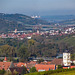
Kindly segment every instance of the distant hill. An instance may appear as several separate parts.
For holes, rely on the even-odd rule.
[[[75,24],[75,15],[56,15],[52,16],[43,16],[40,18],[54,24],[57,23],[59,23],[60,27],[62,25],[66,26],[67,25],[71,25]]]
[[[70,25],[75,24],[75,19],[69,19],[71,20],[67,20],[59,22],[60,25]]]
[[[62,21],[75,19],[75,15],[52,15],[50,16],[41,16],[41,19],[46,20],[50,22],[58,22]]]
[[[46,21],[38,19],[30,18],[32,17],[20,14],[6,14],[0,13],[0,32],[6,32],[10,30],[14,30],[16,28],[19,30],[25,30],[25,28],[26,30],[25,25],[41,25],[39,24],[44,25],[42,24],[46,25],[49,25],[50,23]]]
[[[65,26],[65,25],[69,25],[69,24],[75,24],[75,16],[74,15],[66,15],[66,16],[46,16],[46,17],[41,17],[39,20],[38,18],[32,18],[32,17],[26,15],[23,15],[23,14],[4,14],[4,13],[0,13],[0,33],[4,32],[13,31],[16,27],[18,30],[28,30],[30,28],[32,29],[32,27],[26,27],[30,25],[54,25],[55,23],[59,23],[59,25],[64,25]],[[42,18],[43,20],[41,20]],[[48,19],[48,20],[47,19]],[[46,20],[47,20],[47,21]]]

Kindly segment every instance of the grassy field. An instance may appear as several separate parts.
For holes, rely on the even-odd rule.
[[[24,75],[75,75],[75,68],[71,69],[60,69],[48,71],[38,72],[30,73]]]
[[[58,73],[48,74],[49,75],[75,75],[75,71],[70,71],[68,72],[62,72]],[[37,73],[31,73],[29,74],[24,74],[27,75],[38,75]],[[45,75],[44,74],[40,74],[39,72],[39,75]]]
[[[50,75],[75,75],[75,71],[70,71],[68,72],[63,72],[59,73],[49,74]]]

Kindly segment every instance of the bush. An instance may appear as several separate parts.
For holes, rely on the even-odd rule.
[[[33,66],[30,70],[30,72],[37,72],[36,68],[34,67]]]
[[[62,69],[64,68],[60,65],[58,65],[58,69]]]

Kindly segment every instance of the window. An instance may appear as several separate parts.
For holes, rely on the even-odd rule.
[[[66,58],[66,56],[63,57]]]

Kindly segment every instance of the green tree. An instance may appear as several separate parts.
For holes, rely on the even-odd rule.
[[[39,63],[43,62],[44,60],[43,59],[39,59],[38,62]]]
[[[7,45],[3,45],[1,46],[0,47],[0,56],[5,56],[9,57],[7,56],[11,57],[15,56],[16,50],[17,49],[12,46]]]
[[[64,68],[60,65],[58,65],[58,69],[62,69]]]
[[[30,48],[31,45],[34,45],[35,41],[36,40],[30,39],[32,40],[28,40],[28,44]]]
[[[75,60],[75,54],[71,54],[71,60]]]
[[[19,74],[15,69],[13,72],[14,75],[19,75]]]
[[[24,65],[24,68],[21,74],[23,75],[27,73],[29,73],[26,67]]]
[[[36,68],[34,67],[33,66],[30,70],[30,72],[37,72]]]
[[[31,53],[32,56],[35,52],[34,46],[35,42],[35,40],[31,39],[32,40],[28,40],[28,48]]]
[[[3,69],[4,70],[0,70],[0,74],[4,74],[6,71]]]
[[[22,58],[21,59],[22,61],[27,60],[29,55],[27,47],[26,47],[23,45],[22,45],[19,50],[18,52],[18,56]]]

